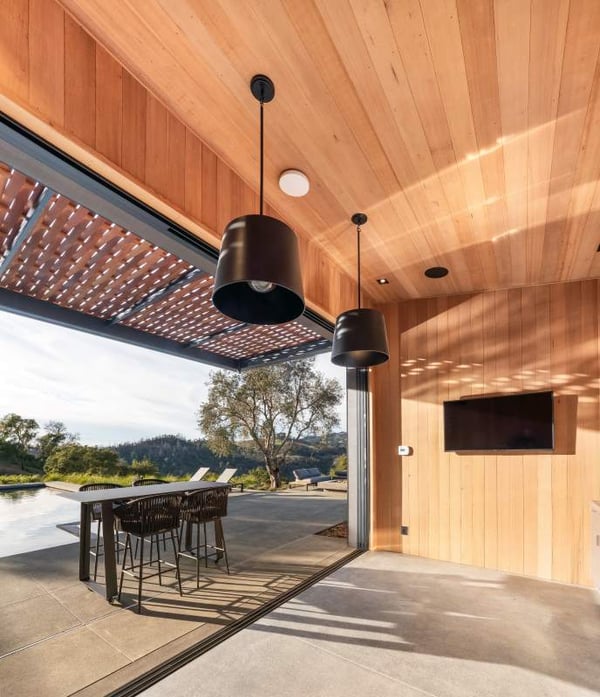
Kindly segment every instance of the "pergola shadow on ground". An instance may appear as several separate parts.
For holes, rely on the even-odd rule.
[[[249,697],[268,695],[345,697],[359,695],[386,697],[589,697],[600,695],[600,667],[597,650],[600,640],[599,599],[592,589],[537,580],[489,569],[386,552],[366,552],[207,653],[143,692],[144,697],[207,695],[243,695]],[[205,674],[212,678],[206,690],[200,687]],[[232,656],[236,661],[235,671],[231,669]]]
[[[142,615],[136,614],[136,590],[132,581],[126,582],[121,607],[108,604],[102,595],[102,576],[98,576],[98,587],[78,581],[78,544],[70,544],[0,559],[0,626],[0,683],[8,695],[21,696],[104,695],[257,611],[352,552],[346,540],[314,534],[347,518],[346,496],[313,492],[251,493],[231,495],[228,516],[224,522],[232,575],[213,563],[200,570],[200,587],[196,589],[195,562],[182,560],[183,597],[176,590],[174,573],[165,575],[161,587],[156,576],[144,583]]]

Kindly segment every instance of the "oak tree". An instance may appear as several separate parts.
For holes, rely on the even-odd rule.
[[[281,485],[281,469],[294,444],[306,435],[328,434],[339,422],[337,407],[342,398],[342,388],[337,380],[327,378],[316,370],[310,358],[297,361],[256,368],[240,374],[221,371],[211,373],[207,401],[200,406],[198,422],[210,448],[218,455],[229,455],[237,448],[251,448],[260,452],[270,478],[271,490]]]

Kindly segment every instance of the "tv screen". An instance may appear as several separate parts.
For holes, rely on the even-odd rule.
[[[550,450],[554,448],[553,392],[513,394],[499,396],[471,398],[444,402],[444,451],[529,450]]]

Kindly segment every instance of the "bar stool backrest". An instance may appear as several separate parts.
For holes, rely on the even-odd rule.
[[[132,485],[135,486],[146,486],[153,485],[169,483],[165,480],[153,478],[142,478],[134,481]]]
[[[103,490],[117,488],[121,488],[120,484],[108,482],[102,482],[100,483],[91,483],[82,485],[79,487],[79,491],[84,491]],[[101,504],[97,503],[92,505],[92,520],[97,521],[102,520],[101,509],[102,509]]]
[[[181,512],[184,519],[191,519],[201,522],[207,522],[227,516],[227,505],[228,501],[229,487],[221,487],[219,488],[202,490],[190,493],[183,497],[182,501]]]
[[[120,521],[122,531],[141,537],[179,528],[180,505],[181,497],[175,494],[163,494],[129,501],[115,508],[113,513]]]

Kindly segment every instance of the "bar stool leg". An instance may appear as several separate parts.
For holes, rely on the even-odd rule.
[[[207,533],[206,522],[203,522],[204,545],[205,567],[208,568],[208,550],[207,537]]]
[[[131,563],[131,567],[133,570],[133,558],[131,555],[131,541],[130,534],[127,532],[126,537],[124,553],[124,561],[121,572],[119,586],[118,595],[118,599],[120,602],[122,592],[122,588],[124,576],[125,568],[126,557],[128,546],[129,546],[130,555]]]
[[[140,539],[140,564],[139,568],[138,591],[138,614],[141,614],[141,598],[142,592],[143,570],[144,544],[144,536],[142,535]],[[152,537],[151,539],[151,551],[152,549]]]
[[[179,559],[180,546],[178,540],[176,545],[176,539],[172,529],[170,533],[175,559],[176,569],[176,573],[178,584],[180,596],[183,596],[182,589],[180,570]]]
[[[159,585],[162,586],[161,563],[160,544],[160,540],[158,534],[155,536],[157,552],[158,574],[159,581]],[[163,541],[165,536],[163,532]]]
[[[229,575],[230,573],[225,539],[223,531],[222,522],[222,518],[218,518],[214,521],[215,525],[215,543],[217,547],[222,547],[223,552],[226,564],[227,574]]]

